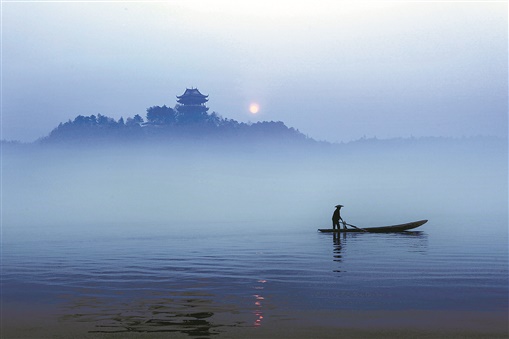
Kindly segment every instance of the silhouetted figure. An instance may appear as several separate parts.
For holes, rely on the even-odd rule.
[[[344,206],[342,205],[335,205],[336,208],[333,214],[332,219],[333,229],[340,229],[340,220],[343,224],[343,229],[347,230],[346,225],[340,214],[340,209]]]

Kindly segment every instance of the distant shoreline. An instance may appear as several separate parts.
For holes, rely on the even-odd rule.
[[[508,142],[508,137],[492,136],[474,136],[454,137],[432,136],[426,137],[408,137],[390,138],[384,139],[375,137],[367,138],[363,137],[358,139],[345,142],[341,142],[317,141],[311,138],[307,138],[318,144],[330,146],[355,146],[378,145],[407,145],[412,144],[417,145],[445,143],[451,144],[474,143],[486,143],[503,144]],[[5,145],[16,145],[25,146],[41,144],[42,137],[38,139],[30,142],[15,140],[8,140],[4,139],[0,140],[0,144]],[[177,140],[172,140],[179,142],[207,140],[206,138],[192,139],[190,138],[184,139]],[[139,144],[143,144],[147,141],[159,141],[157,138],[140,141]],[[137,144],[136,140],[128,140],[125,144]],[[85,140],[82,144],[94,143],[94,140]],[[113,144],[121,145],[121,143],[110,140],[109,144],[115,145]],[[56,141],[55,143],[46,143],[50,145],[59,145]],[[76,140],[75,144],[79,144],[81,140]],[[103,142],[104,140],[95,140]],[[257,141],[264,141],[261,139]]]

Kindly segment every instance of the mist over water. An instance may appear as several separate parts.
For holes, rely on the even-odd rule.
[[[478,139],[456,140],[361,141],[342,145],[313,144],[297,147],[278,144],[193,143],[89,146],[39,145],[3,145],[3,301],[57,300],[61,305],[62,321],[89,323],[88,332],[157,331],[173,330],[187,333],[190,317],[199,335],[210,335],[217,328],[261,326],[286,320],[291,312],[310,310],[439,310],[486,311],[507,314],[507,142],[499,139]],[[330,228],[334,204],[346,205],[341,214],[347,222],[363,227],[397,224],[422,219],[430,219],[414,234],[345,234],[338,238],[316,232],[316,228]]]
[[[344,145],[295,148],[275,145],[252,146],[212,145],[165,145],[82,147],[28,146],[24,149],[4,147],[3,161],[4,229],[6,235],[23,228],[47,229],[58,228],[65,232],[83,232],[99,224],[102,231],[112,228],[128,229],[133,226],[164,225],[165,229],[183,227],[220,229],[234,223],[235,231],[245,231],[252,227],[252,223],[273,222],[283,229],[329,227],[331,211],[334,205],[340,203],[346,206],[343,212],[345,219],[363,226],[396,223],[438,215],[442,216],[461,211],[461,215],[482,216],[485,220],[507,211],[507,164],[503,149],[487,149],[480,145],[457,142],[429,145],[423,145]]]

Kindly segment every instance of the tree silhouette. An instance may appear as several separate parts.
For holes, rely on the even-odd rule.
[[[174,110],[165,105],[163,106],[154,106],[147,109],[147,116],[146,114],[148,124],[157,125],[172,125],[176,123],[176,114]]]
[[[179,110],[175,110],[165,106],[152,106],[146,110],[147,122],[138,114],[125,120],[122,116],[118,121],[110,117],[100,114],[87,116],[79,115],[73,120],[59,124],[43,141],[65,141],[102,140],[140,140],[146,138],[152,138],[174,140],[181,137],[186,138],[198,138],[202,139],[219,138],[223,140],[259,142],[265,142],[277,140],[282,141],[300,141],[309,139],[297,130],[288,127],[282,122],[266,121],[254,123],[244,123],[231,119],[223,118],[215,112],[208,114],[204,105],[178,105]]]
[[[144,122],[142,117],[140,115],[136,114],[133,118],[128,117],[126,120],[126,126],[129,127],[141,127],[141,126],[143,123]]]

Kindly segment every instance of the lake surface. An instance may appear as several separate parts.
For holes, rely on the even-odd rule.
[[[317,233],[315,225],[293,227],[280,224],[254,224],[247,229],[234,224],[170,225],[91,225],[80,232],[58,229],[52,231],[31,229],[32,238],[27,241],[24,234],[4,238],[2,258],[3,262],[2,282],[4,311],[17,303],[44,305],[53,312],[58,322],[65,325],[82,324],[84,333],[172,333],[204,337],[228,332],[232,328],[253,329],[299,319],[298,313],[306,310],[306,321],[324,312],[349,311],[403,311],[408,310],[460,312],[488,312],[506,317],[508,308],[508,268],[507,233],[502,225],[490,224],[498,232],[488,232],[481,228],[468,232],[460,232],[464,226],[477,220],[447,220],[436,218],[415,232],[395,234],[344,234],[337,236]]]
[[[252,149],[227,152],[222,148],[187,149],[156,147],[88,149],[58,149],[48,148],[4,149],[2,181],[2,337],[170,337],[281,338],[337,337],[339,333],[348,338],[387,337],[505,338],[508,334],[508,236],[507,143],[488,148],[483,140],[473,143],[446,143],[397,146],[343,146],[332,149],[301,150],[289,149]],[[316,229],[330,227],[334,204],[345,204],[342,215],[347,222],[363,227],[395,224],[429,218],[429,222],[412,232],[397,234],[321,234]]]

